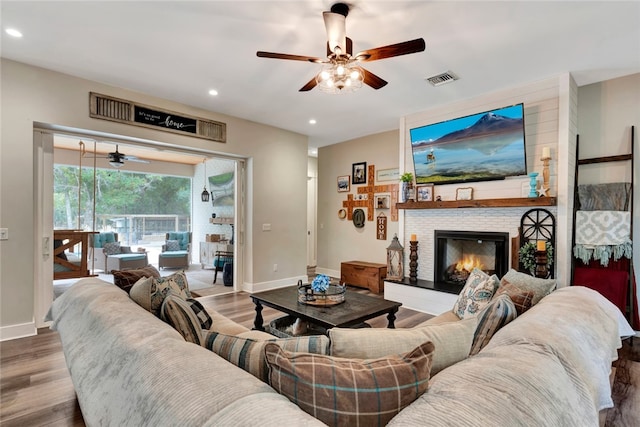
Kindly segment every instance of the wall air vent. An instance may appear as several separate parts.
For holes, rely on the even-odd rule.
[[[436,87],[448,83],[452,82],[460,78],[452,72],[448,71],[425,79],[432,85]]]
[[[105,95],[90,92],[90,117],[154,129],[179,134],[191,136],[219,142],[226,143],[226,124],[219,122],[179,113]]]

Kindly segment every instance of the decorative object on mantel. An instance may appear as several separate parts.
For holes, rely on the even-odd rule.
[[[457,188],[456,191],[456,200],[472,200],[473,198],[473,188],[471,187],[466,187],[462,188]]]
[[[413,180],[413,174],[410,172],[406,172],[401,175],[402,187],[402,193],[401,202],[413,202],[415,195]]]
[[[226,124],[224,123],[158,108],[106,95],[90,92],[90,108],[89,117],[106,120],[184,135],[206,139],[226,144]]]
[[[352,164],[352,184],[356,185],[357,184],[367,184],[367,171],[366,162],[356,163]]]
[[[207,174],[206,171],[206,158],[203,159],[204,171],[204,189],[202,193],[201,194],[201,201],[204,202],[209,202],[210,195],[206,187]],[[215,214],[213,214],[211,218],[215,218]]]
[[[418,202],[425,201],[433,201],[434,185],[432,184],[425,184],[423,185],[417,185],[416,188],[416,197]]]
[[[340,192],[349,192],[350,190],[350,177],[349,175],[345,175],[343,176],[338,176],[337,179],[337,191]]]
[[[409,265],[410,271],[410,282],[414,283],[417,282],[418,252],[418,242],[415,234],[412,234],[410,240],[410,261]]]
[[[395,280],[400,281],[404,279],[403,265],[404,261],[404,248],[400,243],[396,234],[394,236],[391,243],[387,248],[387,271],[386,280]]]
[[[527,175],[530,177],[530,188],[529,197],[536,197],[538,196],[537,189],[537,180],[538,172],[532,172]]]
[[[315,277],[310,285],[304,285],[300,279],[298,282],[298,302],[304,304],[318,306],[328,306],[340,304],[345,301],[346,284],[330,285],[330,277],[320,274]]]
[[[381,212],[377,217],[377,223],[376,232],[377,240],[386,240],[387,238],[387,218],[385,214]]]
[[[543,147],[543,150],[541,159],[543,163],[543,182],[541,187],[538,192],[540,197],[545,197],[549,195],[549,179],[550,177],[549,164],[551,157],[550,151],[550,147]]]

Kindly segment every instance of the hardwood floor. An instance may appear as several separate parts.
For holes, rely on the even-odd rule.
[[[85,426],[64,358],[58,334],[47,329],[40,329],[37,336],[8,341],[0,343],[0,424],[4,427],[21,426]],[[632,347],[627,339],[620,355],[614,388],[614,399],[617,407],[608,412],[606,426],[612,427],[637,425],[638,396],[640,396],[640,363],[640,339],[635,338]],[[199,299],[206,308],[214,310],[249,328],[253,327],[254,313],[254,306],[247,293],[237,293],[225,295],[205,297]],[[410,310],[401,307],[397,315],[396,327],[413,327],[432,316]],[[262,313],[266,324],[272,320],[282,316],[281,312],[265,307]],[[386,317],[382,316],[368,321],[373,327],[386,327]],[[351,290],[369,294],[366,290],[352,288]]]

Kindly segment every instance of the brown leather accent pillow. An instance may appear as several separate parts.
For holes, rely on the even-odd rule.
[[[160,278],[161,276],[158,270],[152,265],[150,264],[145,267],[139,269],[121,270],[113,270],[112,273],[114,277],[114,284],[116,285],[128,293],[130,293],[131,288],[140,278],[149,277]]]

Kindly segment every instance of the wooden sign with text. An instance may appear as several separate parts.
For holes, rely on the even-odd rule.
[[[387,238],[387,217],[383,214],[385,213],[381,213],[377,216],[377,220],[376,235],[378,240],[386,240]]]

